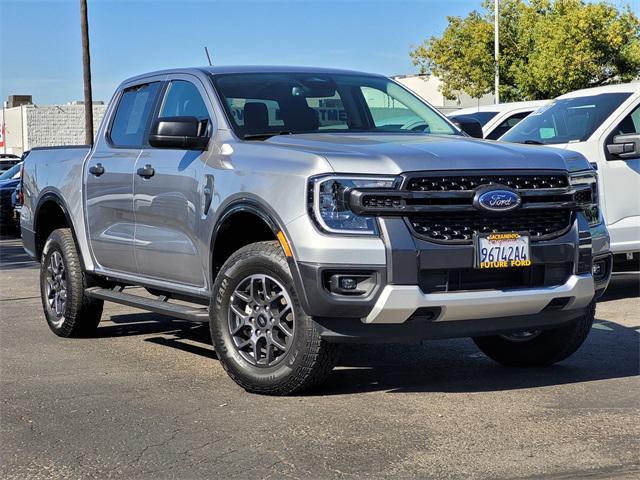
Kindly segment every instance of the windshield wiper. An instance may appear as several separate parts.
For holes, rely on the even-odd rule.
[[[290,131],[277,131],[275,132],[270,132],[256,133],[244,134],[243,139],[248,140],[257,139],[255,140],[263,139],[267,139],[273,136],[284,135],[290,135],[293,133]]]
[[[519,143],[534,145],[545,145],[544,143],[537,140],[530,139],[526,139]]]

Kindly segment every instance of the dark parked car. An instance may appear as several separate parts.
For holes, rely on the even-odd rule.
[[[16,189],[20,183],[22,163],[18,163],[0,175],[0,227],[4,233],[10,230],[17,231],[19,224],[15,213],[16,197]]]
[[[19,156],[12,154],[0,153],[0,173],[4,172],[12,167],[21,161],[21,159]]]

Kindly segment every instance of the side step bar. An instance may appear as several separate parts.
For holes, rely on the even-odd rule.
[[[126,293],[119,289],[110,289],[98,287],[92,287],[85,290],[86,295],[91,297],[150,311],[169,316],[186,320],[198,322],[209,322],[209,317],[208,308],[204,307],[193,307],[169,303],[165,297],[158,297],[158,299],[152,299]]]

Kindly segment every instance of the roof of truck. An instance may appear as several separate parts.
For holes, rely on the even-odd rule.
[[[558,97],[560,99],[578,97],[587,96],[610,93],[626,93],[624,92],[633,93],[640,92],[640,82],[635,81],[628,83],[607,85],[603,86],[595,87],[573,91]]]
[[[331,74],[350,74],[382,76],[382,75],[351,70],[330,68],[297,66],[277,66],[255,65],[238,65],[236,66],[207,66],[180,68],[161,70],[149,72],[131,77],[124,81],[127,82],[141,78],[158,75],[168,74],[204,72],[209,74],[216,75],[238,73],[308,73]]]
[[[510,111],[525,108],[531,108],[536,109],[551,102],[551,100],[537,100],[533,101],[510,102],[498,104],[486,105],[475,107],[469,107],[451,112],[447,112],[447,116],[458,115],[466,115],[481,112],[495,112],[497,113],[505,111]]]

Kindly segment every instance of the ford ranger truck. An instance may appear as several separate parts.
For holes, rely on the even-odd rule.
[[[611,269],[608,233],[599,210],[596,173],[580,152],[472,139],[424,101],[385,76],[330,69],[275,67],[214,67],[159,71],[127,79],[117,89],[92,146],[34,149],[24,163],[22,233],[26,251],[39,262],[43,312],[52,331],[63,338],[94,334],[106,300],[187,320],[209,322],[215,352],[231,378],[248,391],[276,395],[292,394],[317,384],[328,376],[337,359],[338,343],[419,341],[423,339],[471,337],[484,353],[501,364],[526,367],[550,365],[571,356],[585,340],[594,320],[595,301],[608,285]]]

